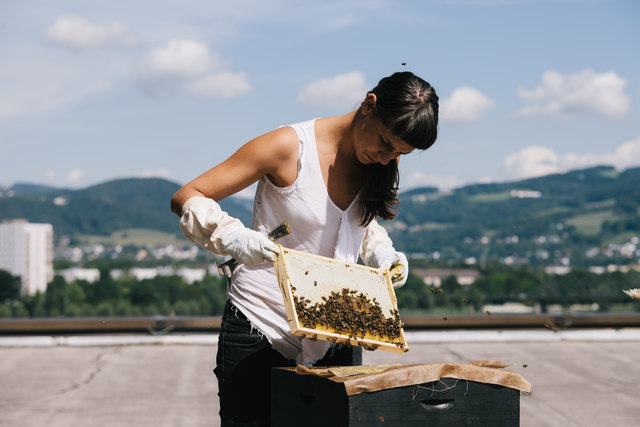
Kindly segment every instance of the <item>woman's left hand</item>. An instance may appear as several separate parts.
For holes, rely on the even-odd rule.
[[[408,265],[408,261],[404,253],[396,251],[392,247],[384,246],[379,246],[374,249],[370,260],[371,266],[388,269],[390,270],[393,288],[397,289],[403,286],[407,282],[409,268]]]

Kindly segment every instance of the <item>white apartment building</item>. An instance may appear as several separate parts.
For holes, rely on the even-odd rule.
[[[464,286],[471,285],[480,275],[478,271],[473,269],[415,269],[411,272],[422,279],[426,285],[438,288],[440,287],[443,280],[450,276],[454,276],[459,284]]]
[[[100,279],[100,273],[99,269],[93,268],[86,268],[72,267],[70,268],[56,271],[56,274],[60,275],[64,278],[67,283],[70,283],[77,280],[84,280],[90,283],[94,283]]]
[[[6,270],[13,275],[21,278],[23,293],[34,294],[38,291],[45,292],[48,283],[53,279],[53,228],[51,224],[44,224],[30,223],[26,220],[6,220],[0,223],[0,269]]]

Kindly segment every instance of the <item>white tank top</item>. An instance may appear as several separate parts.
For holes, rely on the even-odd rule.
[[[320,168],[314,130],[314,120],[290,125],[297,133],[299,144],[298,174],[295,182],[290,187],[277,187],[265,176],[259,181],[254,201],[253,220],[253,229],[267,234],[286,219],[291,227],[291,234],[277,241],[285,247],[355,263],[360,249],[365,230],[360,224],[357,196],[345,211],[335,205],[329,196]],[[330,346],[328,342],[302,339],[290,333],[282,296],[275,275],[273,265],[267,262],[248,267],[242,264],[234,272],[229,290],[229,298],[247,317],[253,326],[265,335],[273,346],[285,356],[304,364],[310,364],[320,359]]]

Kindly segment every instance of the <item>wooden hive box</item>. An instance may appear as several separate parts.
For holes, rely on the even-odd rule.
[[[515,389],[498,385],[446,377],[433,382],[391,388],[348,396],[343,384],[316,375],[300,375],[290,368],[273,368],[271,384],[271,427],[347,427],[394,426],[398,427],[429,426],[435,427],[442,426],[512,427],[520,425],[520,392]]]
[[[275,263],[275,271],[283,297],[289,325],[292,333],[298,336],[357,346],[370,350],[378,349],[401,353],[409,350],[399,316],[395,294],[388,270],[372,268],[281,247]]]

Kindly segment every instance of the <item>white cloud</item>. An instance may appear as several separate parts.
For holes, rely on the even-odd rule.
[[[83,17],[70,16],[58,18],[46,32],[47,39],[53,42],[67,47],[78,48],[126,47],[124,48],[134,47],[137,43],[136,39],[130,31],[121,23],[116,21],[102,25],[93,23]]]
[[[74,185],[78,184],[83,180],[84,176],[84,172],[80,169],[74,169],[68,173],[66,180],[68,184]]]
[[[487,112],[495,107],[496,102],[479,91],[470,87],[464,86],[453,91],[451,96],[441,101],[439,117],[443,122],[458,123],[467,123],[477,121]]]
[[[52,59],[30,58],[22,61],[14,61],[0,69],[0,117],[13,117],[47,113],[59,110],[90,96],[106,91],[111,87],[113,78],[117,71],[103,67],[99,70],[95,70],[91,64],[81,63],[71,67],[63,63],[57,63]]]
[[[462,184],[456,176],[450,175],[440,175],[436,174],[428,175],[421,172],[412,172],[407,178],[406,183],[402,182],[402,188],[406,189],[422,187],[436,187],[443,192],[459,186]]]
[[[546,116],[561,119],[566,119],[581,115],[595,114],[613,117],[618,117],[626,115],[630,108],[630,98],[623,93],[627,80],[619,76],[614,72],[609,72],[598,74],[589,68],[573,74],[564,74],[554,71],[548,71],[543,74],[540,86],[532,90],[518,89],[517,94],[527,103],[517,114],[521,116]]]
[[[183,39],[170,40],[166,46],[154,49],[144,56],[138,65],[138,71],[144,75],[154,77],[172,77],[187,78],[197,76],[201,76],[207,73],[221,68],[226,65],[222,61],[217,54],[210,54],[208,47],[204,44],[196,41]]]
[[[573,168],[585,167],[604,164],[614,166],[618,169],[624,169],[640,165],[640,137],[633,140],[628,141],[620,145],[612,152],[600,154],[587,154],[583,155],[569,154],[562,157],[562,165],[564,169]]]
[[[515,153],[510,155],[505,158],[505,165],[508,171],[515,177],[528,177],[539,176],[559,172],[559,158],[553,150],[547,147],[541,146],[529,146]]]
[[[317,80],[309,84],[302,89],[298,96],[298,101],[312,107],[324,107],[340,109],[345,108],[354,108],[364,99],[368,89],[366,85],[364,76],[361,72],[355,71],[332,77]]]
[[[244,73],[222,72],[212,74],[198,80],[190,82],[185,85],[186,90],[190,93],[207,97],[218,98],[228,98],[240,95],[251,91],[251,86],[248,82],[247,77]]]
[[[140,178],[161,178],[168,179],[171,177],[171,173],[166,169],[160,168],[161,169],[149,170],[145,170],[137,174],[136,176]]]
[[[522,178],[540,176],[552,173],[565,172],[574,169],[585,168],[600,165],[609,165],[621,170],[631,167],[640,166],[640,137],[633,140],[622,143],[611,152],[595,154],[591,153],[583,154],[568,153],[562,156],[557,154],[553,149],[542,146],[530,146],[506,157],[505,166],[512,178]]]
[[[316,21],[316,25],[308,26],[305,30],[309,31],[311,35],[316,37],[353,27],[361,23],[363,19],[362,15],[355,14],[353,15],[334,14],[330,12],[325,17]],[[321,13],[324,11],[315,11],[314,13]]]
[[[137,82],[148,93],[153,95],[167,91],[183,91],[193,94],[213,98],[227,98],[241,95],[250,92],[252,88],[248,81],[247,76],[243,73],[232,72],[228,70],[229,64],[214,53],[211,53],[206,45],[196,41],[184,39],[169,40],[168,45],[152,50],[139,61],[136,67]]]

